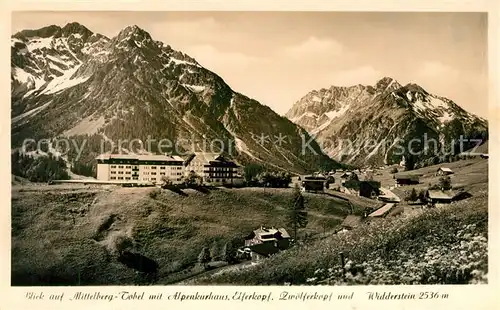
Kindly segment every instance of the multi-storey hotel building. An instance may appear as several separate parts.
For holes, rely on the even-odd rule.
[[[104,181],[129,182],[145,182],[160,183],[166,177],[173,183],[182,183],[184,172],[184,161],[180,156],[157,155],[139,155],[117,154],[104,154],[97,157],[97,179]]]
[[[222,155],[217,153],[207,153],[201,152],[199,153],[194,153],[187,158],[185,162],[185,170],[186,176],[193,172],[202,178],[204,183],[216,185],[227,184],[233,184],[241,178],[237,177],[237,170],[239,166],[231,160],[229,160]]]

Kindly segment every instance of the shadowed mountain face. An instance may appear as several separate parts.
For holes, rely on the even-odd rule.
[[[435,157],[460,152],[459,140],[461,135],[466,139],[476,139],[487,140],[487,121],[466,111],[449,99],[430,94],[417,84],[408,84],[403,86],[393,79],[385,77],[372,86],[359,85],[348,87],[339,87],[333,86],[327,89],[313,90],[295,103],[286,115],[289,119],[306,129],[320,144],[325,152],[333,158],[349,163],[361,165],[370,164],[375,165],[399,163],[403,156],[416,164],[426,160],[431,160]],[[463,147],[464,151],[474,146],[476,142],[466,141]],[[424,151],[426,144],[428,149]]]
[[[337,167],[337,163],[322,153],[318,145],[305,130],[256,101],[235,91],[218,75],[206,69],[193,58],[154,39],[145,31],[136,26],[128,26],[112,39],[96,33],[77,23],[72,23],[63,27],[51,26],[36,30],[24,30],[11,37],[12,148],[18,147],[27,137],[32,139],[70,137],[81,144],[84,139],[87,143],[79,160],[88,163],[101,151],[100,146],[103,142],[116,145],[123,141],[139,140],[150,145],[147,150],[154,153],[158,151],[158,143],[162,138],[171,141],[163,144],[161,152],[177,153],[189,150],[219,150],[229,152],[242,164],[253,162],[297,172],[316,170],[320,167]],[[130,144],[124,143],[121,148],[128,152]],[[76,158],[73,150],[69,155],[69,161]]]

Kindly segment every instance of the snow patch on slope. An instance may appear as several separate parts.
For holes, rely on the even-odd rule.
[[[50,101],[38,107],[30,110],[17,116],[13,118],[12,119],[12,123],[15,123],[29,116],[33,116],[35,115],[52,103],[52,101]]]
[[[319,102],[321,102],[321,98],[316,95],[314,95],[312,99],[312,101]]]
[[[71,69],[66,71],[62,76],[54,78],[46,87],[42,92],[42,94],[52,94],[63,90],[68,88],[73,87],[88,80],[89,77],[81,78],[82,77],[76,78],[72,78],[74,74],[80,66],[76,66]]]
[[[170,61],[173,62],[178,65],[181,64],[185,64],[199,67],[199,65],[195,63],[187,61],[182,60],[172,57],[171,56]]]
[[[206,87],[204,86],[196,85],[186,84],[182,84],[182,86],[183,86],[194,92],[200,92],[204,91]]]
[[[443,124],[452,120],[453,118],[453,117],[450,113],[445,111],[442,116],[438,117],[439,122],[442,124]]]
[[[27,42],[26,44],[28,48],[29,51],[33,51],[33,50],[46,48],[49,49],[52,47],[53,37],[48,37],[50,38],[39,38],[33,39]]]
[[[325,113],[330,120],[334,119],[335,118],[343,116],[350,106],[346,105],[342,107],[337,111],[330,111]]]

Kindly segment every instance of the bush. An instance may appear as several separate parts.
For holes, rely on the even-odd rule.
[[[201,251],[199,255],[198,256],[198,263],[203,264],[205,264],[211,261],[211,256],[210,251],[208,247],[204,247]]]
[[[418,198],[422,203],[426,202],[426,192],[425,190],[421,190],[418,194]]]
[[[124,233],[122,232],[118,232],[116,233],[111,235],[108,240],[108,248],[111,253],[117,255],[122,255],[125,251],[129,250],[133,247],[134,243],[134,241],[128,236]]]
[[[150,193],[149,191],[149,197],[152,199],[157,199],[160,194],[161,194],[161,190],[157,188],[153,189]]]
[[[261,173],[257,175],[256,179],[258,185],[265,187],[281,188],[285,188],[288,187],[291,182],[292,177],[289,173],[285,172],[269,172],[265,171],[267,172],[261,172]]]
[[[442,190],[448,190],[452,188],[451,184],[451,180],[449,176],[444,176],[446,177],[441,177],[439,180],[439,186],[441,189]]]
[[[406,200],[410,202],[414,202],[418,199],[418,195],[415,189],[413,188],[409,195],[406,198]]]
[[[266,170],[264,166],[256,164],[250,164],[244,167],[244,173],[245,181],[250,183],[251,182],[256,179],[258,175]]]

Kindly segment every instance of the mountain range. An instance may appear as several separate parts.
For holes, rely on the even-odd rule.
[[[207,151],[202,142],[214,145],[220,152],[231,152],[239,164],[254,163],[300,173],[324,168],[328,169],[340,166],[337,162],[325,155],[306,130],[253,99],[235,91],[218,75],[205,68],[193,58],[159,41],[154,40],[149,33],[134,25],[125,28],[112,38],[93,32],[78,23],[70,23],[62,27],[54,25],[35,30],[23,30],[11,36],[11,63],[12,149],[18,148],[25,139],[50,139],[54,141],[63,138],[87,143],[81,157],[77,158],[75,150],[69,150],[67,161],[77,160],[90,164],[102,150],[101,144],[109,142],[115,146],[121,141],[137,139],[143,142],[153,140],[152,148],[145,151],[158,154],[158,141],[162,139],[173,141],[183,151]],[[144,147],[137,150],[124,149],[125,152],[145,152]],[[303,153],[304,141],[309,142]]]
[[[448,157],[458,153],[460,148],[458,140],[462,134],[464,141],[463,151],[477,144],[472,139],[486,141],[488,137],[488,126],[486,120],[466,111],[451,100],[446,98],[431,94],[417,84],[410,83],[403,86],[393,78],[384,77],[372,85],[356,85],[348,87],[333,86],[309,92],[294,104],[286,114],[288,118],[308,131],[319,142],[325,153],[337,160],[354,165],[378,165],[399,163],[404,157],[411,160],[411,165],[420,164],[425,161],[437,162],[448,159],[439,157]],[[435,142],[428,142],[426,152],[426,140]]]

